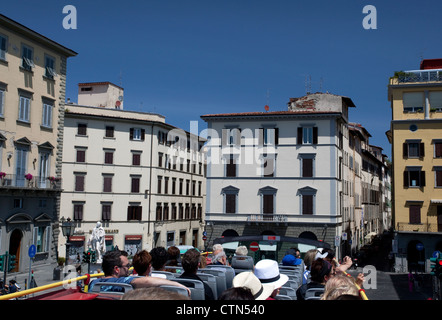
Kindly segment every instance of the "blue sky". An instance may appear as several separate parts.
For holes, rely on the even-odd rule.
[[[77,101],[77,84],[83,82],[108,81],[125,87],[124,109],[164,114],[168,123],[190,131],[189,122],[197,120],[201,131],[206,125],[200,118],[201,114],[262,111],[267,103],[271,111],[286,110],[289,97],[300,97],[306,94],[306,78],[311,78],[311,92],[321,91],[350,97],[358,108],[350,110],[350,121],[361,123],[372,135],[370,143],[384,148],[384,154],[391,155],[390,146],[385,135],[390,126],[391,112],[387,96],[388,79],[395,71],[418,69],[421,59],[442,58],[442,42],[437,40],[441,34],[440,14],[442,2],[434,0],[412,1],[375,0],[317,1],[283,0],[148,0],[108,1],[64,0],[5,0],[0,7],[1,13],[77,52],[78,56],[68,59],[67,97]],[[77,29],[64,30],[62,22],[65,16],[62,11],[65,5],[73,5],[77,10]],[[366,15],[362,11],[366,5],[374,5],[377,13],[377,30],[363,29],[362,21]]]

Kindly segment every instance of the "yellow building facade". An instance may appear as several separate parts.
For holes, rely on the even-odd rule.
[[[409,270],[415,267],[420,270],[428,271],[429,265],[428,259],[435,250],[442,250],[442,82],[442,70],[434,67],[397,73],[390,81],[388,88],[388,98],[391,104],[392,115],[391,128],[387,134],[392,145],[393,175],[393,192],[392,196],[394,227],[397,236],[393,248],[398,257],[406,258]],[[401,265],[402,271],[407,271],[407,265],[400,260],[396,259],[396,264]]]
[[[30,245],[35,244],[37,249],[35,263],[52,263],[57,255],[57,247],[54,232],[58,233],[58,219],[59,201],[61,190],[61,171],[64,113],[66,82],[67,58],[77,55],[75,52],[7,17],[0,15],[0,209],[0,254],[7,252],[16,256],[16,263],[13,271],[22,271],[28,258],[26,254]]]

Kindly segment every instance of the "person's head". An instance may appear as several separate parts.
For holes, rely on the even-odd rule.
[[[333,277],[326,282],[324,293],[321,299],[324,300],[335,300],[343,295],[351,295],[359,297],[359,291],[355,284],[354,280],[348,276],[344,275],[338,275]]]
[[[169,258],[169,260],[176,260],[176,261],[180,260],[180,249],[175,246],[172,246],[168,248],[167,251]]]
[[[188,249],[182,258],[182,266],[185,272],[192,273],[196,273],[200,264],[200,257],[201,255],[199,251],[195,249]]]
[[[105,255],[103,256],[102,267],[105,276],[122,277],[128,276],[129,274],[130,263],[127,257],[128,256],[127,252],[118,250],[111,251],[107,251]]]
[[[144,250],[137,252],[134,256],[132,262],[134,269],[134,270],[138,275],[142,276],[146,276],[150,274],[151,268],[151,264],[152,258],[149,252],[145,250]]]
[[[288,276],[279,272],[279,267],[277,261],[272,260],[268,259],[263,259],[256,263],[254,273],[259,279],[263,284],[270,284],[274,286],[274,291],[272,294],[273,298],[276,294],[277,296],[278,291],[288,280]]]
[[[213,244],[212,252],[213,250],[213,255],[215,255],[219,253],[219,252],[224,250],[222,245],[220,244],[215,244],[214,246]]]
[[[240,246],[236,248],[235,254],[241,256],[247,256],[248,252],[248,250],[246,246]]]
[[[122,300],[190,300],[189,296],[185,296],[173,291],[169,291],[160,287],[151,287],[147,288],[141,288],[133,290],[128,291],[123,295]]]
[[[224,264],[227,258],[227,257],[224,251],[220,251],[215,255],[214,256],[212,260],[212,263],[220,262],[220,263]]]
[[[308,251],[307,251],[304,256],[304,264],[306,267],[306,268],[310,270],[311,265],[315,258],[317,251],[316,249],[312,249]]]
[[[162,270],[168,260],[168,255],[166,249],[163,247],[156,247],[151,250],[150,253],[152,260],[151,264],[154,269],[157,270]]]
[[[327,282],[334,274],[335,273],[334,268],[329,262],[323,259],[319,258],[312,262],[310,276],[311,274],[311,281],[314,282],[323,284]]]
[[[245,271],[236,275],[233,279],[232,284],[234,288],[241,288],[243,287],[249,289],[251,293],[255,300],[264,300],[268,298],[272,293],[275,289],[273,284],[266,283],[262,283],[254,273],[249,271]]]
[[[232,287],[222,292],[218,299],[219,300],[255,300],[255,299],[252,293],[251,289],[250,289],[246,287]]]
[[[326,248],[322,250],[323,255],[324,254],[327,253],[327,255],[323,258],[330,263],[333,263],[333,259],[335,258],[335,254],[333,250],[329,248]]]

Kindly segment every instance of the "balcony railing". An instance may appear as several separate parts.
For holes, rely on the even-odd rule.
[[[25,176],[12,174],[5,174],[0,176],[0,188],[16,188],[39,189],[61,189],[62,182],[61,178],[51,177],[28,176],[27,179]]]
[[[396,73],[398,83],[402,83],[425,82],[441,82],[442,80],[442,69],[434,69],[430,70],[415,70]]]
[[[416,232],[437,232],[437,225],[431,226],[433,225],[425,223],[419,224],[413,224],[402,222],[397,222],[397,226],[396,231]]]
[[[277,223],[285,223],[289,220],[288,219],[287,215],[277,214],[251,214],[247,216],[247,222],[258,222]]]

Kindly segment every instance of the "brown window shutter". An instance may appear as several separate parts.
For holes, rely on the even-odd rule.
[[[425,171],[421,171],[420,174],[420,186],[423,187],[426,185],[425,176]]]
[[[302,204],[303,210],[302,214],[313,214],[313,195],[303,195],[302,198]]]
[[[275,129],[274,133],[275,141],[275,146],[279,144],[279,128],[275,128],[274,131]]]
[[[312,168],[313,163],[313,159],[303,159],[302,168],[303,166],[303,177],[313,177],[313,166]]]
[[[226,213],[236,213],[236,195],[234,194],[226,194],[225,198],[226,204]]]
[[[274,212],[274,207],[273,203],[274,195],[272,194],[268,195],[263,195],[263,213],[266,214],[273,214]]]
[[[442,157],[442,143],[436,143],[435,146],[435,157],[438,158]]]
[[[403,157],[408,157],[408,143],[403,143]]]
[[[424,143],[420,143],[419,146],[419,157],[424,157],[425,155],[425,150]]]
[[[84,191],[84,175],[76,175],[75,178],[75,191]]]
[[[141,141],[144,141],[145,139],[145,129],[141,129]]]
[[[297,130],[297,144],[302,144],[303,133],[303,129],[302,127],[298,127]]]
[[[318,144],[318,127],[313,127],[313,144]]]
[[[408,171],[404,171],[404,176],[403,174],[404,178],[403,185],[405,187],[409,187],[409,173]]]
[[[417,205],[410,205],[409,210],[409,222],[412,224],[417,224],[421,223],[421,206]]]
[[[133,140],[134,130],[134,128],[130,128],[130,140]]]

